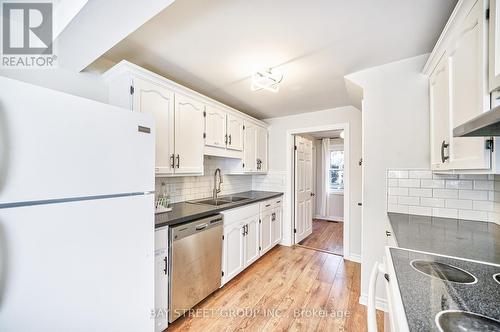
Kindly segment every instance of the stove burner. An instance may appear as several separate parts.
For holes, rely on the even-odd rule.
[[[436,316],[435,321],[440,332],[456,331],[481,332],[500,331],[500,321],[482,315],[464,311],[456,310],[440,311]]]
[[[442,263],[431,261],[419,260],[415,260],[410,263],[413,268],[422,273],[429,276],[452,282],[466,284],[472,284],[477,282],[477,279],[473,275],[466,271],[454,266]]]

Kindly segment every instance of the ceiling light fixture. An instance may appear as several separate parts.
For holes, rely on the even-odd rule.
[[[283,78],[283,73],[280,72],[274,69],[269,68],[269,69],[263,71],[259,71],[255,72],[252,76],[252,80],[251,89],[253,91],[265,90],[273,92],[279,92],[279,84]]]

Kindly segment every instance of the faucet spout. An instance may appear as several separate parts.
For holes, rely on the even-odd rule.
[[[213,195],[213,199],[216,200],[218,195],[221,191],[221,183],[223,183],[223,181],[220,168],[218,168],[215,170],[214,177],[214,184]],[[219,182],[217,183],[217,178]]]

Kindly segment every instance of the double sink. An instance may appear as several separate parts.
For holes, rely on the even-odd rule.
[[[220,198],[214,199],[213,198],[209,199],[200,199],[198,200],[188,201],[188,203],[195,204],[203,205],[216,206],[223,206],[242,201],[249,200],[251,199],[246,197],[230,196],[221,196]]]

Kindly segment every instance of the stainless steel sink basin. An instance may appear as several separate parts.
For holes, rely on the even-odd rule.
[[[207,199],[202,199],[190,201],[188,201],[188,203],[214,206],[221,206],[229,204],[246,200],[250,199],[245,197],[231,196],[222,196],[215,200],[211,198]]]
[[[237,202],[246,200],[250,199],[245,197],[231,196],[222,196],[221,195],[220,200],[232,202]]]
[[[461,331],[481,332],[494,331],[499,331],[500,327],[500,321],[481,315],[470,312],[455,310],[450,310],[446,311],[443,311],[437,314],[436,319],[436,323],[440,331],[444,332]]]
[[[212,199],[204,199],[200,200],[190,201],[187,203],[195,204],[208,205],[215,206],[219,206],[226,205],[231,203],[233,202],[225,200],[219,199],[216,200]]]

